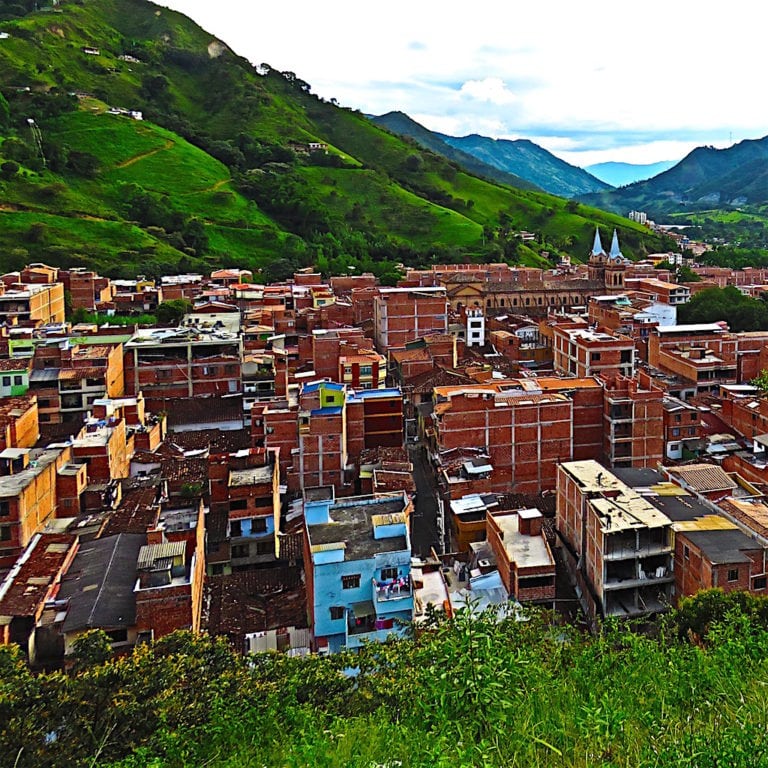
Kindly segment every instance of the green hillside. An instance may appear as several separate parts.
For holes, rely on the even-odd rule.
[[[385,280],[396,279],[393,263],[422,264],[432,260],[498,260],[540,264],[542,250],[554,261],[561,252],[577,259],[587,253],[595,226],[620,229],[624,252],[633,257],[661,249],[659,239],[625,219],[535,191],[521,189],[471,175],[456,163],[376,126],[359,113],[316,98],[305,81],[262,65],[255,67],[182,15],[141,0],[81,0],[34,12],[0,0],[0,23],[0,103],[0,270],[15,268],[32,259],[63,265],[92,265],[110,275],[151,274],[228,264],[265,269],[265,277],[279,277],[300,266],[321,262],[329,271],[371,267]],[[521,229],[538,234],[532,250],[514,236]],[[145,119],[136,120],[111,108],[140,111]],[[325,146],[309,152],[310,142]]]

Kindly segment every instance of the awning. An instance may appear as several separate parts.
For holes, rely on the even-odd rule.
[[[354,618],[360,619],[375,615],[375,609],[372,601],[361,601],[363,602],[353,603],[351,607]]]

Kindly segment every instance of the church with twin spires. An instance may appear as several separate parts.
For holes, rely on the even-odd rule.
[[[625,289],[625,273],[630,263],[623,255],[620,249],[617,231],[614,229],[610,251],[607,254],[602,245],[599,228],[596,229],[593,247],[590,253],[588,264],[588,272],[589,280],[603,284],[608,293],[622,293]]]

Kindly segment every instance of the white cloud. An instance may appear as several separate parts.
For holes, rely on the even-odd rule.
[[[672,150],[660,143],[674,141],[679,148],[706,135],[713,140],[755,138],[768,133],[768,109],[757,88],[756,73],[764,72],[764,25],[758,23],[754,5],[738,0],[725,7],[720,1],[703,4],[694,0],[648,0],[641,6],[607,0],[551,0],[545,3],[499,3],[495,0],[477,0],[469,7],[458,0],[428,1],[390,0],[385,9],[349,0],[256,4],[233,0],[163,0],[193,18],[256,64],[265,61],[279,69],[294,71],[319,94],[365,112],[406,111],[428,127],[454,124],[456,133],[483,132],[491,125],[498,135],[577,137],[578,149],[596,153],[612,151],[611,160],[639,156],[637,132],[645,133],[646,152]],[[616,140],[606,147],[607,133]]]
[[[489,102],[496,105],[504,105],[512,103],[518,100],[515,94],[508,90],[503,80],[497,77],[489,77],[482,80],[469,80],[462,85],[459,91],[459,96],[467,96],[475,100]]]

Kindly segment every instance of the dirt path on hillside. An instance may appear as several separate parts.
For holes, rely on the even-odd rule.
[[[174,147],[175,143],[171,140],[167,140],[164,146],[156,148],[147,152],[137,155],[119,163],[114,168],[120,169],[128,167],[142,160],[152,156],[162,151],[166,151]]]

